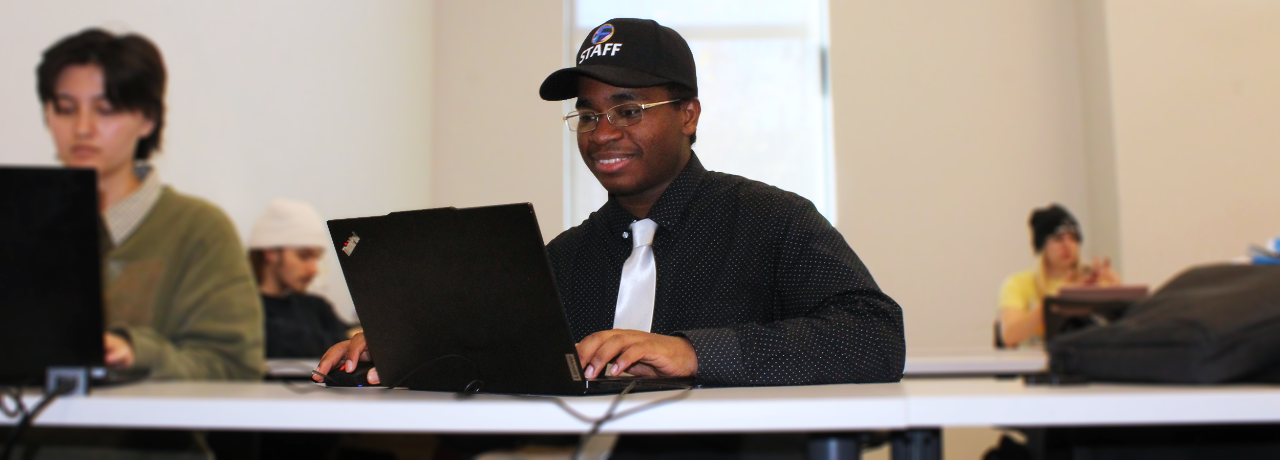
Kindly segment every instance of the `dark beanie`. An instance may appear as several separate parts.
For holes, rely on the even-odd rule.
[[[1035,209],[1031,215],[1029,223],[1033,234],[1033,245],[1036,253],[1041,252],[1049,238],[1060,232],[1069,232],[1074,233],[1079,241],[1083,241],[1083,236],[1078,221],[1063,207],[1055,203],[1047,207]]]

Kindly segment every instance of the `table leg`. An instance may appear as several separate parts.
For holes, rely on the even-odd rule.
[[[861,459],[862,435],[857,433],[827,433],[811,435],[808,442],[808,460],[857,460]]]
[[[940,429],[915,429],[893,434],[891,441],[891,460],[942,460],[942,433]]]

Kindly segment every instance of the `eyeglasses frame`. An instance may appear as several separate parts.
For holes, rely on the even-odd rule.
[[[683,101],[683,99],[674,99],[666,101],[642,104],[637,104],[633,102],[628,102],[616,105],[609,108],[602,112],[593,112],[597,115],[603,114],[608,122],[615,127],[622,127],[635,125],[630,124],[619,126],[615,123],[610,114],[612,110],[625,105],[635,105],[639,106],[642,113],[649,108],[671,103]],[[600,120],[596,120],[596,126],[589,130],[581,131],[574,130],[569,124],[569,118],[581,117],[585,112],[576,110],[563,117],[566,126],[571,132],[580,133],[592,132],[599,127]]]

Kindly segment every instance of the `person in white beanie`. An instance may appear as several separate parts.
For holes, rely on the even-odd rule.
[[[330,242],[329,234],[317,212],[307,203],[284,199],[277,199],[272,201],[254,226],[248,240],[249,258],[261,293],[264,310],[267,358],[308,358],[322,355],[330,346],[347,339],[351,326],[339,319],[330,303],[324,298],[306,293],[307,288],[318,274],[318,264]]]

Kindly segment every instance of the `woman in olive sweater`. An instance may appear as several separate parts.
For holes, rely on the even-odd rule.
[[[94,28],[61,40],[46,51],[37,70],[38,93],[44,109],[44,119],[56,146],[58,159],[66,166],[97,170],[100,206],[106,231],[103,237],[106,323],[104,336],[107,366],[148,371],[151,379],[257,379],[263,372],[262,307],[235,228],[221,210],[204,200],[181,194],[163,184],[146,161],[159,146],[164,125],[165,68],[159,50],[146,38],[136,35],[117,36]]]

